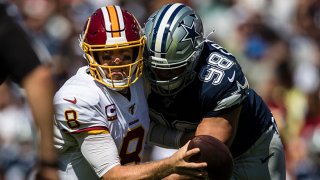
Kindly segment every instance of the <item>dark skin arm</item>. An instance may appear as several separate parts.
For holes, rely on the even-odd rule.
[[[183,144],[194,137],[194,136],[203,135],[209,135],[214,137],[218,139],[230,147],[233,141],[234,137],[235,136],[238,124],[238,121],[242,107],[243,106],[240,106],[233,108],[229,111],[219,117],[217,117],[203,118],[199,125],[198,126],[195,132],[192,132],[184,134],[181,139],[181,143]]]

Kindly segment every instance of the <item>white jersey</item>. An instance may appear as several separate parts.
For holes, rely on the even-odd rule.
[[[60,89],[56,94],[54,98],[54,104],[56,109],[55,118],[56,122],[55,137],[55,146],[61,155],[60,162],[63,161],[63,164],[72,168],[72,162],[68,162],[71,158],[65,158],[66,154],[70,154],[70,151],[81,151],[79,144],[76,139],[76,135],[85,133],[90,134],[95,134],[110,133],[112,142],[108,143],[109,146],[116,146],[115,150],[119,156],[122,164],[133,163],[139,163],[141,159],[149,125],[149,120],[148,109],[143,87],[143,79],[141,78],[129,87],[131,96],[130,100],[119,93],[104,86],[95,81],[91,75],[87,73],[89,67],[83,67],[78,70],[77,74],[69,79]],[[101,162],[101,159],[98,159],[91,164],[99,177],[119,162],[102,162],[101,166],[109,166],[102,169],[95,167],[101,164],[93,164],[97,161]],[[117,161],[114,158],[106,158],[105,161]],[[105,152],[107,157],[110,152]]]

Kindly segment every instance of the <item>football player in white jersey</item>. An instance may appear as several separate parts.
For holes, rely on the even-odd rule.
[[[81,67],[76,74],[67,81],[55,95],[54,104],[56,109],[55,118],[55,146],[59,152],[59,174],[61,179],[114,179],[159,179],[167,177],[171,174],[197,179],[203,178],[206,174],[202,169],[206,167],[207,163],[193,163],[186,161],[189,157],[199,152],[199,148],[187,151],[187,144],[171,157],[162,160],[139,164],[142,158],[144,146],[149,126],[149,117],[147,104],[144,92],[142,74],[142,56],[145,40],[141,33],[140,25],[132,14],[118,6],[107,6],[97,9],[88,19],[80,39],[80,45],[85,54],[89,66]]]

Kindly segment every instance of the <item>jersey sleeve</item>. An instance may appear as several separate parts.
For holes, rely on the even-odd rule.
[[[57,125],[62,131],[69,133],[94,132],[101,132],[108,131],[108,124],[105,117],[104,110],[99,104],[99,98],[100,98],[98,94],[90,94],[86,93],[78,94],[72,96],[71,94],[62,92],[57,94],[54,99],[54,103],[56,111],[55,113],[55,117]]]
[[[224,112],[230,108],[241,104],[243,100],[247,97],[249,86],[248,82],[242,71],[240,66],[236,60],[234,56],[224,50],[225,54],[218,52],[213,52],[208,56],[207,60],[207,64],[208,65],[204,66],[206,71],[205,75],[202,80],[204,81],[203,86],[203,94],[202,99],[205,111],[204,112],[204,117],[214,117],[219,115]],[[212,78],[208,79],[208,75],[212,75]]]
[[[236,73],[234,69],[232,76],[230,73],[230,78],[234,78],[234,82],[230,82],[230,80],[229,75],[226,79],[226,85],[222,86],[220,90],[220,95],[216,100],[216,105],[213,111],[219,111],[225,109],[227,109],[233,106],[238,105],[247,97],[247,94],[249,86],[248,82],[245,76],[240,72]]]
[[[75,134],[74,136],[77,140],[79,142],[81,151],[83,155],[96,173],[100,178],[107,172],[115,166],[120,165],[120,159],[118,154],[117,147],[111,135],[109,134],[88,135],[80,134]]]

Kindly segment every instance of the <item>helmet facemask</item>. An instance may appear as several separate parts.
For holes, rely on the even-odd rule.
[[[143,61],[142,54],[143,50],[144,38],[141,38],[140,41],[133,45],[128,45],[128,44],[120,46],[120,44],[114,45],[118,47],[113,47],[92,49],[85,53],[86,58],[88,61],[91,75],[95,78],[95,80],[101,83],[109,88],[113,90],[120,91],[134,83],[141,77],[142,73],[143,65]],[[128,64],[121,65],[117,65],[113,63],[112,65],[107,65],[101,64],[97,53],[101,53],[109,51],[113,51],[126,50],[132,49],[132,62]],[[90,46],[87,44],[83,43],[84,46]]]
[[[184,87],[190,84],[193,80],[196,74],[194,70],[199,53],[195,51],[191,56],[184,61],[179,63],[171,64],[162,64],[160,59],[152,56],[150,56],[148,61],[145,61],[145,75],[148,79],[151,84],[151,88],[156,92],[161,95],[165,96],[169,96],[174,95],[181,91]],[[164,58],[162,61],[166,61]]]

